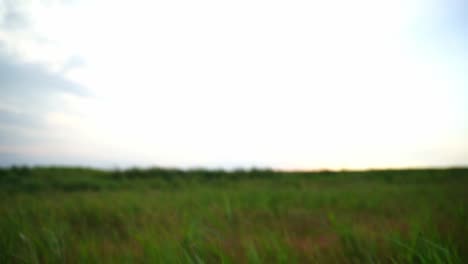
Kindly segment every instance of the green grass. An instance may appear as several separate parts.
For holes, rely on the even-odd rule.
[[[0,170],[0,263],[468,263],[468,169],[402,170],[340,172],[290,173],[259,170],[225,172],[219,171],[160,169],[113,171],[104,171],[80,168],[36,168],[16,167]]]

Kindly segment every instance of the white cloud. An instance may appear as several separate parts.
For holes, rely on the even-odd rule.
[[[453,145],[453,137],[459,142],[468,135],[457,123],[466,117],[466,109],[460,110],[460,87],[465,80],[454,76],[450,61],[440,62],[439,57],[420,51],[421,43],[414,31],[428,28],[437,11],[438,1],[333,1],[172,1],[168,2],[140,1],[78,1],[72,5],[63,5],[53,1],[46,5],[34,0],[25,9],[32,27],[20,32],[0,31],[0,40],[26,60],[43,62],[54,72],[60,72],[75,55],[87,63],[67,71],[64,76],[93,90],[94,98],[79,98],[67,95],[60,98],[65,110],[48,113],[48,126],[55,131],[54,137],[59,137],[78,153],[99,156],[111,150],[115,153],[130,153],[142,162],[177,165],[256,164],[287,168],[393,166],[405,166],[435,163],[450,164],[453,160],[420,159],[415,154],[427,149],[430,156]],[[452,153],[461,153],[461,147],[450,148]],[[47,41],[37,41],[39,36]]]

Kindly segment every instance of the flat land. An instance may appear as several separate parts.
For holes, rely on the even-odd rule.
[[[107,171],[79,168],[36,168],[16,167],[0,170],[0,263],[468,263],[468,169],[394,170],[339,172],[276,172],[265,170],[234,171],[230,172],[219,171],[159,169]]]

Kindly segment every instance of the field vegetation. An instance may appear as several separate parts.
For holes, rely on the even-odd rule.
[[[297,172],[282,172],[267,170],[240,170],[227,172],[219,170],[135,169],[107,171],[83,168],[41,168],[13,167],[0,170],[0,263],[432,263],[468,263],[468,169],[393,170]]]

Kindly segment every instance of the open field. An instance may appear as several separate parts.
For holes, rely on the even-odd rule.
[[[20,168],[0,169],[0,263],[468,263],[468,169],[368,171],[344,172],[288,173],[256,170],[231,172],[195,170],[188,171],[155,169],[144,170],[108,171],[74,168]]]

